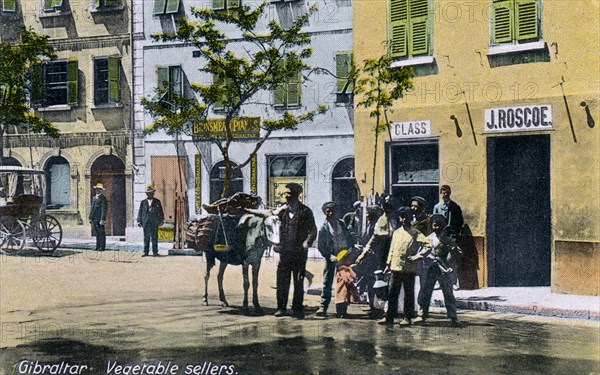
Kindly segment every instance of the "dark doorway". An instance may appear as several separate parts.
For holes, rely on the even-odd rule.
[[[333,169],[332,178],[332,201],[337,202],[340,217],[345,213],[353,211],[352,205],[360,198],[357,187],[355,176],[355,171],[354,158],[346,158],[337,163]]]
[[[104,194],[108,200],[108,204],[106,226],[106,234],[110,236],[120,236],[125,235],[126,219],[126,193],[125,186],[124,163],[118,158],[112,155],[106,156],[106,155],[98,158],[93,164],[91,170],[90,202],[94,193],[93,187],[98,183],[102,183],[105,189]]]
[[[488,138],[487,143],[488,173],[488,202],[487,231],[489,243],[489,281],[492,286],[550,286],[551,266],[551,235],[550,174],[550,138],[547,134],[539,136],[524,136]]]

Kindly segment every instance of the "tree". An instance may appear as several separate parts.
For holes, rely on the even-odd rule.
[[[26,128],[28,132],[39,133],[43,132],[54,138],[58,137],[59,132],[57,128],[48,121],[36,115],[29,106],[27,99],[30,95],[29,74],[30,70],[34,65],[42,63],[43,60],[55,58],[54,50],[48,41],[49,37],[40,35],[24,28],[20,35],[20,43],[0,42],[0,166],[4,157],[4,135],[22,128]]]
[[[412,78],[414,71],[412,67],[401,67],[391,68],[391,64],[394,60],[386,54],[378,58],[372,59],[365,59],[362,66],[353,70],[353,74],[356,80],[354,92],[361,95],[356,105],[358,107],[363,107],[369,111],[369,116],[376,119],[376,124],[374,129],[375,137],[375,147],[373,165],[371,194],[375,194],[375,178],[379,133],[387,129],[390,133],[390,124],[387,115],[388,111],[394,104],[399,99],[403,97],[405,92],[413,87],[412,82]],[[382,115],[385,121],[381,123]]]
[[[158,95],[152,99],[144,98],[142,102],[146,109],[156,120],[145,131],[148,135],[161,129],[172,135],[192,132],[198,140],[211,142],[217,146],[224,159],[225,171],[222,198],[227,193],[233,170],[245,167],[275,130],[295,130],[303,123],[313,120],[314,116],[327,110],[323,105],[312,111],[287,110],[278,118],[263,119],[260,124],[260,135],[253,139],[254,147],[245,161],[232,168],[229,152],[233,143],[240,140],[231,125],[245,106],[263,105],[268,107],[271,103],[260,101],[260,96],[267,91],[275,91],[276,97],[286,83],[292,81],[301,84],[301,72],[310,68],[305,60],[313,54],[309,46],[311,39],[302,29],[316,8],[312,7],[307,13],[297,18],[288,29],[273,20],[262,30],[259,22],[264,15],[267,4],[263,3],[257,7],[237,6],[224,10],[201,8],[192,9],[192,14],[198,21],[192,21],[184,18],[175,33],[160,33],[152,36],[155,41],[170,42],[176,41],[190,44],[197,48],[197,56],[200,60],[198,70],[213,76],[212,84],[193,83],[191,87],[197,98],[190,99],[178,94],[168,82],[159,82]],[[218,133],[207,119],[208,113],[218,107],[223,117],[223,125]]]

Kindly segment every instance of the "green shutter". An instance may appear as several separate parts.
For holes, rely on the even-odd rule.
[[[3,0],[3,11],[8,12],[15,12],[16,10],[16,0]]]
[[[120,56],[110,56],[108,59],[108,69],[109,91],[109,101],[114,103],[116,102],[120,102],[120,63],[121,59]]]
[[[407,44],[408,22],[408,0],[390,0],[390,23],[389,27],[390,41],[390,51],[391,57],[396,58],[407,56]]]
[[[220,10],[225,9],[225,0],[213,0],[213,9],[216,10]]]
[[[153,11],[153,15],[159,15],[164,14],[165,10],[166,0],[155,0],[154,3]]]
[[[182,71],[182,70],[180,66],[171,66],[170,69],[170,73],[169,80],[171,89],[174,94],[181,96],[183,95]]]
[[[274,91],[274,105],[277,107],[285,106],[285,96],[286,92],[284,83],[276,87]]]
[[[45,12],[46,11],[54,10],[54,4],[53,6],[54,0],[44,0],[43,8]]]
[[[213,85],[216,86],[222,86],[218,89],[223,90],[224,90],[223,83],[224,85],[224,81],[222,77],[216,74],[213,74]],[[224,107],[224,101],[222,96],[219,100],[215,101],[214,105],[213,103],[213,108],[216,110],[222,110]]]
[[[347,52],[337,52],[336,55],[336,65],[337,87],[337,93],[351,93],[352,91],[351,83],[348,82],[350,73],[351,65],[351,53]]]
[[[32,66],[31,75],[31,101],[34,106],[42,106],[44,99],[44,66],[41,64],[36,64]]]
[[[68,99],[69,103],[67,104],[74,106],[78,105],[78,62],[76,58],[70,58],[67,63],[67,68],[68,90]]]
[[[429,0],[410,0],[409,5],[409,14],[410,18],[409,29],[410,30],[409,37],[409,55],[412,57],[429,53],[428,32],[428,4]]]
[[[227,0],[227,6],[228,10],[230,8],[240,7],[241,5],[241,0]]]
[[[493,4],[493,20],[494,20],[492,33],[493,39],[493,43],[495,44],[511,42],[513,38],[513,0],[495,0]]]
[[[166,9],[165,13],[169,14],[176,13],[178,12],[180,3],[180,0],[168,0],[167,2]]]
[[[536,0],[515,0],[516,39],[520,41],[524,40],[539,39],[538,18],[538,6]]]
[[[294,106],[301,105],[301,84],[302,86],[301,77],[301,72],[298,72],[297,76],[293,78],[288,82],[286,91],[287,97],[287,106]]]

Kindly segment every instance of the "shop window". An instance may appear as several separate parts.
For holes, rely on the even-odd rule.
[[[491,24],[491,45],[524,43],[538,41],[540,38],[540,11],[539,0],[493,0],[492,6],[493,8]]]
[[[119,103],[121,99],[120,92],[120,56],[112,56],[104,58],[98,58],[94,59],[94,101],[95,105],[115,103]]]
[[[50,61],[43,64],[35,65],[32,69],[32,103],[36,106],[41,106],[43,107],[61,105],[67,105],[74,106],[78,105],[78,64],[77,59],[73,58],[68,60],[56,61]]]
[[[183,192],[187,187],[187,166],[185,157],[179,157],[179,165],[177,164],[178,156],[152,156],[151,160],[152,166],[152,181],[156,190],[155,194],[162,202],[164,211],[165,219],[170,221],[175,219],[175,196],[177,192]]]
[[[176,96],[183,96],[183,72],[181,66],[157,66],[157,72],[158,88],[162,90],[167,89],[169,90],[161,96],[160,101],[166,106],[174,110],[173,98]]]
[[[430,8],[430,0],[389,0],[390,22],[388,26],[389,52],[391,57],[400,59],[431,55],[431,50],[432,28],[431,24],[432,18]]]
[[[298,183],[303,187],[304,191],[300,197],[300,201],[304,201],[304,197],[306,193],[306,177],[307,171],[305,155],[273,155],[267,157],[269,184],[269,191],[268,196],[269,206],[278,206],[284,203],[283,192],[287,183]]]
[[[347,51],[341,51],[336,53],[336,67],[337,85],[336,87],[337,91],[336,102],[341,103],[349,103],[351,97],[354,89],[353,82],[350,77],[352,68],[352,53]]]
[[[242,6],[241,5],[242,0],[213,0],[213,9],[216,10],[223,10],[230,9],[238,7]]]
[[[222,197],[221,196],[224,183],[225,175],[225,161],[220,161],[213,166],[210,172],[210,202],[214,202]],[[243,173],[238,169],[231,171],[231,177],[228,190],[225,196],[228,197],[238,192],[243,192]],[[230,161],[231,166],[232,168],[237,166],[237,164]]]
[[[70,183],[71,179],[70,172],[70,166],[67,160],[62,157],[51,157],[46,163],[44,169],[46,173],[46,184],[47,206],[50,209],[55,209],[71,205],[70,204]]]
[[[179,12],[180,0],[154,0],[153,14],[158,15],[173,14]]]
[[[301,88],[302,84],[301,79],[301,72],[299,71],[295,74],[294,74],[284,82],[276,87],[274,93],[274,104],[276,108],[283,108],[296,107],[301,105]]]
[[[439,170],[439,150],[437,142],[426,142],[428,143],[395,144],[391,144],[389,148],[389,157],[390,163],[388,171],[390,188],[392,195],[397,196],[403,205],[410,205],[409,199],[413,196],[418,195],[424,197],[428,203],[428,212],[430,212],[433,206],[438,200]]]
[[[1,0],[2,6],[2,11],[5,12],[16,12],[17,4],[16,5],[16,0]]]

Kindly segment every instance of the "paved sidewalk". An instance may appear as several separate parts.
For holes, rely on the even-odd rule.
[[[487,311],[503,313],[513,313],[600,321],[600,297],[552,293],[549,287],[496,287],[474,290],[459,290],[454,292],[457,300],[457,307],[461,309]],[[107,237],[107,250],[120,251],[143,251],[143,243],[133,242],[120,241],[118,237]],[[61,248],[88,250],[95,250],[95,238],[87,239],[64,239]],[[159,254],[164,255],[201,255],[190,249],[186,250],[172,250],[172,242],[159,242]],[[441,290],[435,290],[432,299],[432,306],[444,307],[443,296]],[[317,279],[309,292],[311,294],[321,294],[318,285],[320,275],[315,275]]]

